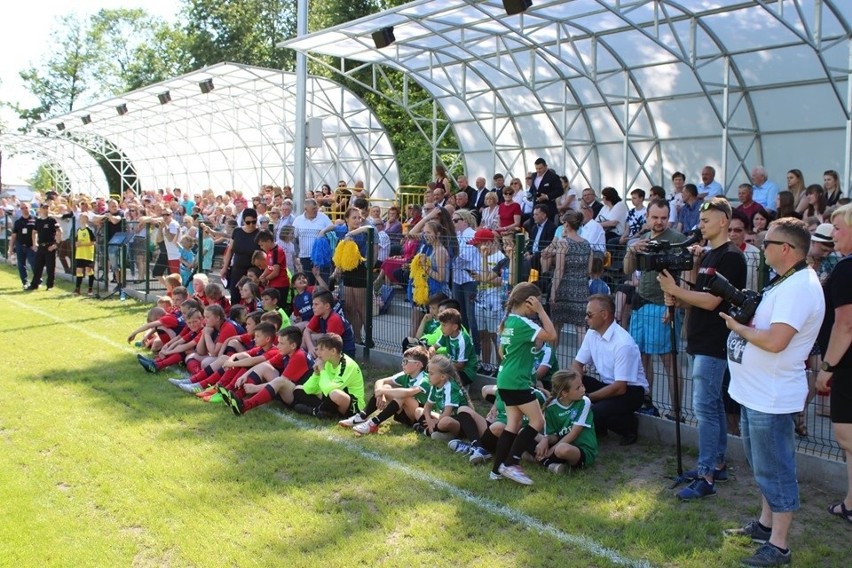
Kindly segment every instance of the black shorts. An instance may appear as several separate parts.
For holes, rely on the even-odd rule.
[[[77,269],[85,269],[94,267],[94,261],[85,259],[75,259],[75,265]]]
[[[507,407],[512,406],[520,406],[537,400],[534,392],[532,388],[524,389],[506,389],[498,388],[498,392],[501,398]]]
[[[847,424],[852,423],[852,369],[837,369],[834,373],[831,380],[830,413],[831,421],[835,423]]]

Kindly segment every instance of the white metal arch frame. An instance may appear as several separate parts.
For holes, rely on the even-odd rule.
[[[37,130],[52,138],[68,136],[97,145],[98,140],[107,141],[127,157],[142,189],[181,187],[194,193],[209,188],[220,191],[239,188],[251,196],[266,182],[281,185],[292,183],[294,158],[295,104],[297,95],[307,97],[308,117],[322,120],[322,140],[318,146],[308,149],[307,185],[313,190],[325,182],[364,180],[372,195],[390,198],[400,183],[390,140],[376,116],[350,91],[327,79],[309,77],[307,93],[296,95],[295,75],[282,71],[229,63],[222,63],[46,120],[36,125]],[[212,80],[212,89],[202,93],[201,82]],[[157,97],[166,92],[170,99],[162,104]],[[60,122],[65,126],[63,132],[56,129]]]
[[[109,192],[105,175],[100,165],[95,159],[88,147],[65,137],[45,137],[33,134],[2,133],[0,137],[0,148],[6,155],[27,154],[37,156],[60,184],[56,189],[61,192],[70,191],[95,196],[107,196]],[[68,185],[62,185],[63,179]]]
[[[819,180],[824,169],[844,170],[844,187],[849,187],[852,152],[852,90],[850,86],[852,47],[852,3],[835,0],[589,0],[538,0],[524,13],[508,17],[500,0],[419,0],[382,13],[282,43],[313,56],[331,56],[390,66],[403,71],[429,91],[450,119],[463,152],[468,174],[482,175],[490,171],[528,172],[539,155],[572,178],[596,187],[612,184],[626,190],[635,184],[666,184],[674,170],[685,171],[692,182],[705,164],[715,165],[718,178],[733,194],[754,165],[763,164],[780,186],[787,168],[802,168],[807,180]],[[396,43],[378,51],[370,32],[393,25]]]

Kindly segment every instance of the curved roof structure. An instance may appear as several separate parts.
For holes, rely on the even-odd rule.
[[[137,175],[140,189],[179,187],[195,191],[211,188],[218,191],[240,189],[252,196],[265,182],[284,186],[293,179],[296,85],[295,75],[277,70],[227,63],[222,63],[49,119],[35,125],[36,130],[52,139],[69,138],[99,154],[104,152],[104,146],[116,149],[123,155],[115,171],[127,171],[126,164]],[[372,195],[390,196],[400,183],[390,139],[374,114],[350,91],[327,79],[309,76],[307,87],[307,117],[321,122],[321,136],[316,146],[307,148],[307,185],[315,189],[325,182],[364,180]],[[62,165],[69,172],[76,165]]]
[[[64,137],[45,137],[33,134],[1,133],[0,138],[0,149],[7,150],[12,158],[16,154],[32,154],[54,174],[54,178],[67,182],[68,187],[58,187],[61,190],[81,191],[93,196],[106,196],[109,192],[103,170],[88,149],[82,145]]]
[[[718,180],[733,194],[755,164],[766,165],[771,178],[783,186],[786,169],[802,168],[806,180],[821,180],[824,169],[837,169],[849,185],[852,91],[850,77],[852,2],[841,0],[533,0],[533,6],[519,15],[507,15],[501,0],[418,0],[395,9],[282,43],[312,56],[326,55],[391,66],[408,74],[436,98],[453,126],[463,152],[467,174],[488,176],[495,171],[522,176],[540,155],[558,171],[564,171],[578,185],[612,185],[621,189],[667,183],[673,171],[684,171],[691,182],[705,164],[715,166]],[[377,50],[370,33],[393,26],[394,44]]]

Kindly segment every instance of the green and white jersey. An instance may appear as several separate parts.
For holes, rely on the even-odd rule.
[[[434,319],[429,321],[425,324],[422,338],[428,346],[431,346],[438,342],[442,336],[442,333],[440,327],[440,322],[436,319]]]
[[[496,416],[494,422],[498,422],[503,424],[507,424],[506,407],[498,392],[496,395],[495,405],[496,409]],[[533,389],[533,392],[540,405],[546,402],[547,397],[544,392],[538,389]],[[527,425],[529,421],[528,417],[525,415],[522,420],[521,428]]]
[[[473,342],[468,332],[464,330],[460,330],[459,334],[455,337],[451,337],[442,335],[437,345],[446,349],[445,353],[449,359],[455,363],[464,363],[463,372],[467,374],[469,380],[475,379],[477,366],[479,361],[475,351]]]
[[[459,406],[466,404],[466,400],[461,388],[457,382],[453,380],[447,380],[445,384],[441,387],[430,385],[430,389],[427,396],[427,402],[431,402],[433,406],[432,410],[437,413],[441,414],[446,406],[454,407],[453,415]]]
[[[541,349],[535,351],[535,357],[532,371],[534,376],[542,364],[548,367],[548,372],[541,380],[544,387],[548,389],[551,387],[553,374],[560,369],[558,363],[555,350],[550,343],[544,343]]]
[[[401,388],[407,388],[418,387],[421,391],[414,396],[421,408],[426,402],[427,394],[431,387],[428,381],[428,375],[425,371],[421,371],[415,378],[401,372],[391,378],[394,385]]]
[[[528,318],[515,314],[509,314],[506,319],[500,337],[500,343],[503,353],[503,360],[497,375],[497,387],[512,390],[523,390],[534,386],[534,380],[531,373],[535,360],[536,353],[535,346],[535,340],[541,330],[540,326]]]
[[[561,438],[568,434],[575,425],[581,425],[583,429],[578,437],[574,440],[573,445],[583,450],[587,465],[591,465],[598,454],[598,444],[594,426],[592,403],[588,397],[584,396],[581,400],[575,401],[568,406],[564,406],[557,400],[553,400],[544,411],[545,421],[545,431],[547,435],[553,435]]]

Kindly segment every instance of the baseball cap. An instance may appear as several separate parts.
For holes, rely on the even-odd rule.
[[[833,245],[833,234],[834,228],[831,223],[822,223],[817,228],[815,232],[811,236],[811,241]]]
[[[467,243],[474,246],[492,241],[496,238],[495,232],[489,229],[485,228],[480,228],[475,231],[474,238]]]

